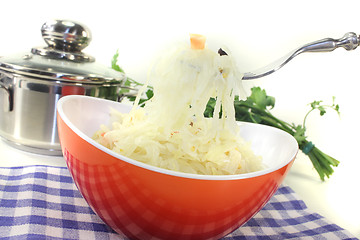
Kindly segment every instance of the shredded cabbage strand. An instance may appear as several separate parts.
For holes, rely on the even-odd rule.
[[[94,139],[103,145],[116,152],[128,157],[154,166],[177,171],[189,173],[213,175],[221,175],[245,173],[259,170],[263,168],[261,157],[254,154],[251,149],[250,143],[245,142],[239,135],[239,126],[235,121],[234,99],[235,95],[242,95],[241,76],[232,57],[226,49],[227,54],[221,56],[216,52],[207,48],[201,49],[193,49],[186,45],[182,45],[168,51],[153,65],[149,72],[148,81],[153,87],[154,95],[141,109],[136,101],[130,113],[111,112],[113,122],[110,127],[102,125],[100,130],[95,133]],[[213,118],[204,118],[204,112],[210,98],[216,98],[216,103]],[[146,88],[139,91],[138,100]]]

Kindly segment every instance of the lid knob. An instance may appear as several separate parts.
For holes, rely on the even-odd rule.
[[[85,26],[80,24],[73,21],[65,20],[53,20],[47,22],[42,25],[41,30],[42,36],[45,42],[47,43],[48,47],[38,47],[32,48],[31,52],[34,54],[53,59],[57,59],[76,62],[94,62],[95,58],[86,54],[81,51],[88,46],[91,40],[91,34],[89,29]]]
[[[50,47],[61,51],[72,52],[81,52],[84,48],[88,46],[91,40],[91,33],[89,29],[85,26],[80,24],[73,21],[63,20],[53,20],[48,22],[44,23],[41,29],[42,36],[44,40],[48,45]]]

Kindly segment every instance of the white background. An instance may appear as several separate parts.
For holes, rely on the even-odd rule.
[[[224,44],[231,49],[236,58],[240,70],[246,72],[268,64],[294,49],[306,43],[328,37],[338,38],[351,31],[360,34],[359,11],[360,2],[354,0],[342,1],[316,1],[312,0],[290,1],[237,1],[233,0],[209,1],[184,0],[180,1],[128,1],[97,1],[71,0],[53,1],[49,0],[33,1],[2,1],[0,17],[0,56],[9,55],[17,52],[28,51],[33,47],[45,45],[41,37],[40,29],[42,24],[50,19],[68,19],[83,23],[91,29],[93,40],[84,52],[96,57],[98,62],[110,66],[111,58],[118,48],[120,54],[119,63],[131,77],[139,81],[145,81],[147,69],[153,58],[157,56],[163,47],[178,41],[187,41],[188,33],[199,33],[207,36],[209,47],[216,47]],[[309,117],[307,126],[309,139],[325,152],[341,161],[341,165],[335,169],[335,174],[325,184],[319,180],[308,159],[301,152],[286,181],[306,202],[311,209],[325,216],[360,237],[359,200],[360,167],[358,150],[360,133],[359,122],[360,48],[353,51],[338,49],[330,53],[306,53],[299,56],[277,72],[262,79],[244,83],[247,89],[255,85],[265,88],[268,94],[276,97],[275,115],[289,122],[301,123],[304,115],[310,107],[306,105],[314,100],[322,100],[331,104],[332,96],[336,96],[336,101],[340,105],[341,117],[332,111],[322,117],[315,113]]]

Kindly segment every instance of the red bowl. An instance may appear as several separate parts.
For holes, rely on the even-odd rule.
[[[74,95],[62,97],[59,101],[57,107],[57,116],[59,135],[62,150],[73,179],[79,190],[90,206],[102,220],[117,232],[133,239],[218,239],[230,233],[242,225],[260,210],[274,194],[292,165],[298,151],[298,145],[295,139],[285,132],[275,128],[258,124],[240,123],[242,137],[251,142],[253,150],[256,154],[262,155],[264,163],[267,167],[263,170],[246,174],[219,176],[201,175],[182,173],[150,166],[116,153],[95,142],[91,137],[101,124],[108,124],[110,107],[127,113],[131,108],[126,105],[112,101],[91,97]]]

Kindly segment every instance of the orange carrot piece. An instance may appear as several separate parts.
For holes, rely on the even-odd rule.
[[[204,49],[206,40],[206,37],[202,35],[198,34],[190,34],[190,38],[191,48],[193,49],[197,49],[199,50]]]

